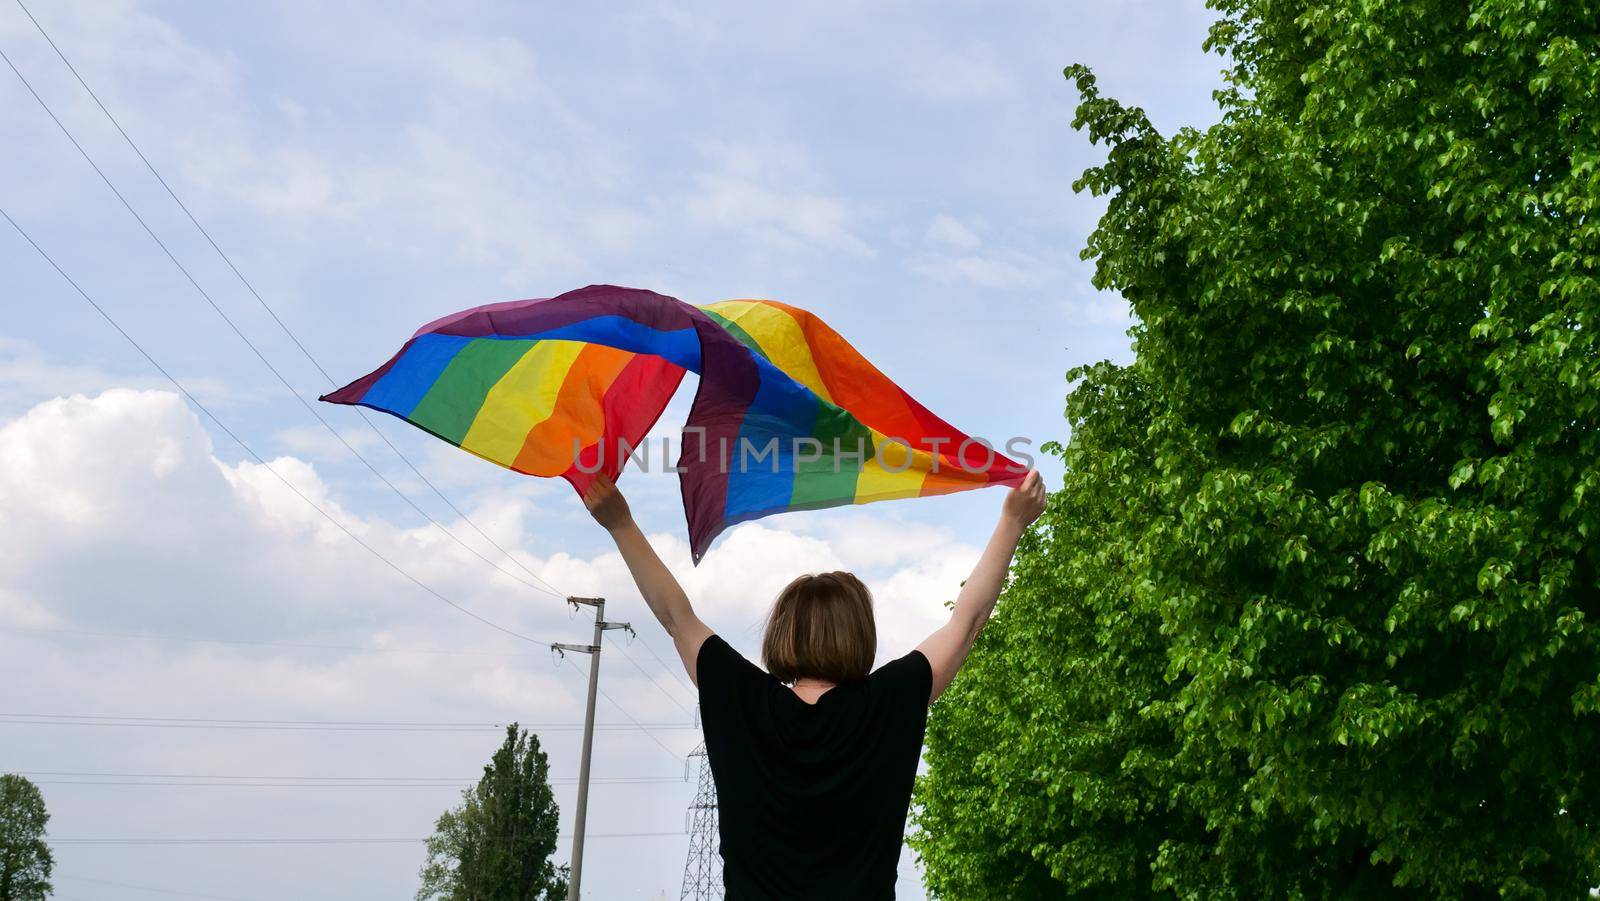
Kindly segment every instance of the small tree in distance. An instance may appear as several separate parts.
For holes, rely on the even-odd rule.
[[[53,891],[49,880],[53,867],[53,858],[44,838],[49,817],[41,792],[31,781],[17,774],[0,775],[0,901],[42,901]]]
[[[535,736],[514,724],[508,725],[505,741],[484,769],[484,775],[476,785],[463,791],[461,804],[441,815],[427,844],[428,858],[422,869],[417,901],[557,901],[567,894],[568,866],[557,866],[550,860],[556,850],[559,813],[548,779],[548,759]]]

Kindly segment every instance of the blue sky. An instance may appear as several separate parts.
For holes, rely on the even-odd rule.
[[[650,288],[695,302],[771,296],[815,311],[929,407],[973,435],[1063,439],[1063,372],[1079,363],[1128,357],[1126,304],[1094,290],[1078,254],[1101,206],[1069,185],[1101,152],[1069,128],[1075,96],[1060,69],[1084,61],[1110,95],[1145,107],[1162,130],[1211,122],[1220,61],[1199,50],[1210,15],[1193,0],[1016,4],[613,5],[602,10],[513,3],[198,4],[40,1],[32,11],[237,265],[331,374],[345,382],[377,366],[417,325],[458,308],[606,282]],[[12,232],[0,236],[0,653],[1,713],[303,720],[572,723],[582,718],[582,675],[448,608],[374,560],[201,419]],[[140,342],[290,481],[418,579],[483,615],[545,640],[586,641],[584,623],[437,532],[322,430],[139,228],[7,68],[0,71],[0,204]],[[675,477],[642,472],[623,481],[638,515],[720,633],[753,655],[761,615],[778,587],[802,570],[855,568],[877,592],[883,659],[904,653],[937,622],[994,521],[999,491],[776,517],[730,531],[697,570],[688,565]],[[494,732],[388,733],[0,724],[0,771],[471,778],[498,741]],[[601,666],[606,691],[639,722],[687,724],[692,695],[651,657],[670,648],[567,485],[518,478],[387,420],[379,425],[516,563],[569,593],[604,593],[643,638]],[[424,837],[456,789],[83,785],[41,775],[59,839]],[[59,895],[96,901],[130,892],[92,879],[250,899],[409,898],[421,845],[61,845]],[[205,289],[305,398],[329,387],[205,243],[94,106],[17,6],[0,5],[0,46]],[[585,860],[587,896],[677,898],[686,836],[595,839]],[[588,821],[594,833],[681,831],[692,784],[597,784]],[[596,776],[677,776],[698,735],[684,728],[600,733]],[[320,411],[404,492],[479,553],[501,559],[344,408]],[[576,735],[554,728],[544,736],[556,777],[576,775]],[[900,894],[921,896],[908,855]],[[688,384],[663,423],[682,423]],[[603,700],[601,721],[627,722]]]

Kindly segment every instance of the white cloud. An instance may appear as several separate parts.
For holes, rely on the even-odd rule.
[[[40,603],[20,593],[0,587],[0,621],[22,627],[30,628],[51,627],[59,624],[59,618]]]
[[[114,389],[93,397],[78,395],[46,401],[0,427],[0,604],[11,626],[40,624],[278,640],[333,639],[352,644],[503,644],[503,638],[450,610],[376,561],[304,500],[309,499],[410,574],[483,615],[537,638],[572,635],[573,625],[559,600],[529,593],[517,580],[492,569],[432,526],[402,526],[347,508],[310,462],[293,457],[234,464],[219,461],[199,420],[173,392]],[[824,518],[744,524],[727,533],[698,568],[691,565],[686,541],[675,533],[652,534],[652,541],[708,620],[753,654],[763,616],[781,587],[799,573],[855,568],[876,588],[884,652],[904,653],[934,626],[977,554],[942,530],[863,510]],[[608,550],[591,557],[516,551],[520,563],[566,592],[610,596],[657,648],[665,645],[617,553]],[[578,511],[569,495],[502,491],[472,506],[473,520],[504,548],[524,548],[537,539],[528,530],[556,509]],[[508,704],[532,683],[494,672],[479,685]],[[445,526],[495,560],[500,556],[463,523],[445,520]],[[637,693],[640,712],[667,715],[674,709],[660,694]],[[381,685],[351,685],[340,692],[385,691]],[[284,678],[300,692],[302,680]]]
[[[876,251],[853,230],[861,215],[844,200],[802,185],[816,181],[799,149],[791,146],[711,143],[705,149],[714,167],[695,176],[696,191],[685,201],[688,220],[700,226],[742,232],[755,239],[787,249],[805,247],[841,251],[871,259]]]
[[[835,549],[845,567],[874,571],[905,565],[940,554],[951,548],[962,547],[947,528],[902,516],[903,505],[890,503],[872,506],[844,508],[785,520],[777,520],[800,532],[825,539]]]
[[[1100,326],[1120,326],[1124,328],[1132,325],[1135,320],[1129,303],[1118,295],[1105,293],[1093,293],[1082,297],[1065,301],[1064,308],[1067,315],[1073,321]]]
[[[1047,272],[1032,258],[1020,254],[998,255],[968,254],[954,257],[924,259],[913,263],[911,267],[914,272],[940,283],[964,283],[987,288],[1014,288],[1037,286],[1047,277]]]
[[[240,60],[209,49],[129,3],[66,3],[37,13],[147,154],[204,222],[224,212],[253,214],[324,243],[357,242],[430,260],[443,254],[472,265],[502,267],[515,285],[584,269],[591,253],[632,249],[653,229],[653,218],[635,204],[611,140],[542,79],[531,47],[509,35],[408,30],[382,19],[362,41],[328,51],[381,73],[406,92],[406,101],[375,136],[359,118],[337,110],[319,95],[281,91],[257,98],[244,88]],[[49,96],[68,124],[108,166],[127,148],[92,140],[110,126],[76,84]],[[27,69],[46,73],[61,67],[23,19]],[[537,121],[540,140],[530,142],[520,126]],[[152,216],[158,205],[134,196],[135,204]],[[110,174],[125,183],[144,173],[119,174],[114,166]]]
[[[178,396],[167,392],[114,389],[93,400],[81,395],[47,401],[0,427],[0,504],[8,514],[0,523],[6,538],[0,545],[15,555],[51,527],[91,535],[112,527],[115,519],[162,502],[164,497],[195,490],[205,478],[181,466],[191,448],[209,452],[209,443]],[[194,447],[188,447],[181,436],[190,431]],[[160,518],[144,528],[160,528],[166,524]]]
[[[349,460],[349,451],[340,440],[320,425],[294,426],[279,430],[274,436],[279,444],[292,453],[318,460]],[[376,446],[380,439],[356,417],[346,421],[329,420],[331,425],[338,430],[344,441],[359,451],[365,451]]]
[[[557,666],[547,650],[496,633],[445,606],[368,556],[257,465],[220,462],[197,419],[172,392],[116,390],[44,402],[0,426],[0,680],[7,687],[8,709],[66,714],[373,721],[575,723],[582,720],[584,678],[572,665]],[[493,732],[365,734],[0,725],[7,770],[457,776],[468,785],[500,738]],[[61,785],[43,778],[54,836],[423,836],[459,787],[421,790],[362,791]],[[407,528],[347,508],[309,462],[285,456],[272,467],[416,577],[480,614],[537,638],[586,642],[588,631],[557,599],[528,592],[430,529]],[[195,859],[182,889],[225,884],[249,870],[264,897],[306,897],[307,867],[386,897],[412,891],[421,848],[405,846],[359,860],[327,861],[300,855],[289,868],[261,867],[235,857]],[[589,815],[596,831],[676,830],[694,786],[674,783],[629,790],[596,786]],[[606,691],[640,721],[688,723],[690,717],[661,690],[687,703],[693,697],[659,675],[651,680],[613,656],[603,678]],[[597,740],[596,772],[601,774],[677,776],[683,767],[641,732],[605,732]],[[87,852],[65,845],[58,857],[59,876],[121,873],[114,849]],[[523,537],[520,517],[483,505],[473,517],[511,548]],[[545,731],[555,776],[576,773],[577,732]],[[118,640],[84,632],[220,638],[244,643]],[[643,849],[668,874],[683,852],[660,840]],[[695,730],[662,731],[657,738],[682,755],[699,739]],[[599,722],[627,722],[624,715],[602,700]],[[548,576],[547,560],[521,553],[523,564]],[[555,789],[570,824],[573,788]],[[527,499],[512,495],[501,506],[524,509]],[[390,647],[386,654],[340,648]]]
[[[1012,89],[1012,81],[993,48],[983,44],[968,44],[960,46],[945,46],[922,42],[902,45],[894,57],[901,80],[914,95],[935,103],[962,104],[990,100]]]
[[[12,710],[95,715],[358,721],[576,724],[582,720],[586,660],[558,662],[544,649],[512,640],[451,610],[375,561],[282,486],[261,464],[219,462],[198,419],[170,392],[119,389],[46,401],[0,426],[0,671]],[[378,734],[0,724],[7,770],[206,774],[460,776],[460,784],[424,789],[190,788],[63,784],[42,777],[54,837],[424,836],[500,741],[494,731]],[[876,593],[880,662],[906,652],[937,625],[977,554],[942,531],[863,511],[743,524],[726,535],[697,569],[677,533],[650,536],[714,629],[757,660],[761,620],[778,589],[797,573],[857,567]],[[468,608],[537,638],[587,643],[588,623],[554,598],[535,594],[489,568],[430,528],[408,528],[350,509],[308,461],[280,456],[271,466],[390,559]],[[608,637],[597,718],[601,723],[689,723],[694,694],[652,658],[675,659],[614,551],[586,556],[516,552],[520,562],[566,591],[609,597],[607,619],[631,621],[653,653],[614,632]],[[263,897],[307,897],[306,871],[386,898],[412,891],[421,847],[405,845],[323,860],[305,848],[288,868],[227,855],[198,857],[186,867],[182,890],[223,890],[247,872]],[[595,833],[679,830],[696,786],[674,783],[594,787],[588,820]],[[701,739],[694,728],[655,732],[607,731],[597,734],[594,771],[603,776],[680,776],[683,756]],[[473,518],[505,547],[520,548],[536,541],[531,524],[576,505],[562,484],[560,498],[505,490],[469,506]],[[632,885],[674,885],[688,837],[629,844],[626,872],[593,851],[589,882],[607,896]],[[61,846],[57,875],[135,878],[115,850]],[[579,734],[569,729],[539,727],[556,777],[576,774]],[[87,632],[235,640],[231,643],[127,640]],[[555,786],[569,830],[574,788]],[[464,539],[477,536],[446,519]]]
[[[943,244],[962,250],[972,250],[982,243],[977,234],[957,219],[946,214],[938,214],[930,221],[926,234],[927,239],[932,243]]]
[[[929,223],[923,239],[930,249],[909,262],[910,271],[936,282],[947,284],[967,284],[985,288],[1008,288],[1037,287],[1059,275],[1055,268],[1031,254],[1012,249],[999,248],[978,250],[985,243],[975,229],[948,214],[937,214]]]
[[[529,95],[536,82],[535,60],[532,51],[522,41],[502,36],[472,36],[417,41],[414,46],[444,76],[464,87],[487,94],[509,98],[521,98]]]
[[[722,32],[714,18],[695,14],[675,5],[661,5],[629,17],[631,22],[642,29],[655,32],[663,26],[671,32],[697,45],[704,46],[717,42]]]
[[[428,609],[427,596],[407,587],[257,463],[226,464],[216,459],[201,423],[172,392],[114,389],[92,398],[80,395],[44,402],[0,428],[0,497],[7,515],[0,520],[0,584],[69,619],[102,625],[255,631],[278,637],[315,630],[346,630],[358,638],[376,621],[398,612],[421,629],[452,613]],[[494,595],[500,584],[465,565],[472,555],[453,545],[444,549],[432,536],[344,511],[310,463],[288,456],[271,462],[272,469],[389,557],[417,567],[457,573],[445,590],[470,596],[471,605],[507,606]]]
[[[0,415],[20,414],[24,409],[13,404],[30,406],[46,398],[67,394],[96,392],[115,386],[150,388],[166,388],[171,384],[157,374],[133,375],[114,373],[90,363],[62,363],[49,357],[32,344],[21,340],[0,336],[0,396],[6,399],[0,403]],[[239,398],[236,392],[229,392],[220,380],[203,376],[179,375],[180,381],[204,403],[222,406]],[[140,367],[144,363],[129,352],[129,366]]]
[[[638,245],[643,238],[655,231],[655,222],[643,213],[631,209],[618,207],[603,207],[584,211],[580,218],[584,234],[591,240],[602,247],[613,250],[624,250]]]

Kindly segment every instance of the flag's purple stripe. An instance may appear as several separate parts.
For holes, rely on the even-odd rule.
[[[340,404],[354,405],[363,403],[363,399],[371,387],[383,378],[396,366],[401,362],[417,339],[410,340],[392,357],[376,370],[339,389],[319,397],[321,401]]]
[[[723,447],[736,453],[738,433],[762,381],[754,354],[708,316],[695,308],[683,305],[694,313],[695,327],[700,336],[704,370],[686,426],[705,430],[703,446],[691,433],[684,436],[680,458],[681,484],[693,558],[698,563],[725,525],[723,514],[728,497],[729,469],[720,462]]]
[[[453,313],[425,324],[414,333],[413,338],[428,333],[447,331],[449,325],[470,316],[481,314],[491,314],[497,311],[511,309],[527,305],[547,302],[547,299],[527,299],[497,302]]]
[[[444,318],[425,328],[429,332],[477,337],[526,337],[600,316],[621,316],[646,327],[665,332],[688,328],[709,320],[702,312],[679,300],[648,291],[607,286],[589,286],[548,299],[487,305]]]

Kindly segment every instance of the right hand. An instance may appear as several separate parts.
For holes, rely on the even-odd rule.
[[[1003,503],[1002,518],[1013,522],[1019,527],[1024,529],[1035,521],[1042,513],[1046,507],[1047,497],[1043,484],[1042,477],[1037,470],[1030,470],[1022,482],[1009,492]]]
[[[632,522],[631,512],[624,497],[613,481],[607,475],[599,474],[583,495],[583,502],[590,513],[601,526],[613,532],[628,525]]]

